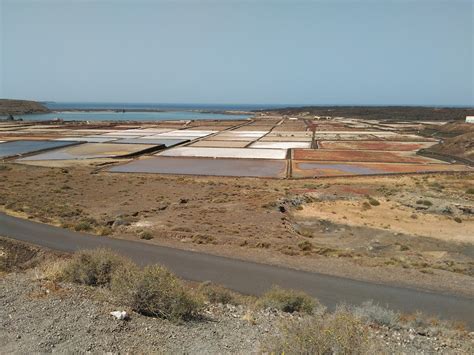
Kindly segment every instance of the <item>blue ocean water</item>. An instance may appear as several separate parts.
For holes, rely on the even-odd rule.
[[[16,119],[44,121],[55,119],[62,119],[66,121],[76,120],[89,121],[152,121],[175,120],[194,120],[217,119],[221,120],[244,119],[251,117],[253,114],[225,114],[218,111],[247,111],[277,107],[274,105],[253,105],[221,104],[167,104],[145,103],[92,103],[70,102],[45,102],[44,104],[51,110],[56,112],[41,114],[36,114],[14,115]],[[136,111],[139,110],[163,110],[160,112],[156,112]],[[103,110],[99,111],[88,112],[79,110]],[[67,111],[69,110],[77,110],[79,111]]]
[[[290,105],[252,104],[210,104],[170,103],[119,103],[97,102],[43,102],[50,110],[56,110],[85,109],[102,109],[107,110],[111,109],[122,110],[144,110],[148,109],[172,111],[189,111],[193,110],[208,111],[219,111],[232,110],[247,111],[263,109],[276,108],[289,106]]]
[[[60,118],[66,121],[70,121],[74,120],[81,121],[152,121],[175,120],[193,120],[218,119],[220,120],[245,119],[253,115],[235,115],[212,113],[205,113],[190,111],[177,111],[155,112],[136,112],[130,111],[123,112],[104,111],[90,112],[78,111],[65,112],[56,112],[41,114],[34,114],[14,115],[14,119],[22,118],[23,120],[46,121]]]

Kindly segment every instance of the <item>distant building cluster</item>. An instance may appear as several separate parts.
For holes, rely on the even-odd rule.
[[[466,116],[466,123],[474,123],[474,116]]]

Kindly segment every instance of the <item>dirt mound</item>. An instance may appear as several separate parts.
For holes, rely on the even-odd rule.
[[[455,137],[446,139],[440,143],[429,148],[425,151],[448,155],[463,158],[474,162],[474,131],[471,132],[467,133],[456,136]]]
[[[426,128],[433,130],[432,135],[436,137],[443,138],[450,138],[454,137],[468,133],[474,133],[474,124],[462,122],[451,122],[437,127]]]
[[[20,100],[0,99],[0,115],[7,115],[12,114],[10,115],[20,114],[50,112],[49,109],[40,103],[33,101],[24,100]]]
[[[44,259],[44,252],[38,248],[26,244],[0,237],[0,272],[8,272],[28,269],[37,265],[40,261]]]

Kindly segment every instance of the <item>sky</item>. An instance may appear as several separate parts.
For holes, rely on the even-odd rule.
[[[326,0],[322,1],[274,0],[176,0],[172,1],[116,0],[0,0],[0,97],[46,101],[107,102],[294,104],[379,105],[474,105],[474,56],[473,0]]]

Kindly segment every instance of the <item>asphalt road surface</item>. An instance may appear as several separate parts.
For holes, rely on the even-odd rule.
[[[370,300],[382,305],[405,312],[413,312],[419,310],[430,315],[436,315],[442,318],[464,321],[472,330],[474,326],[474,299],[445,294],[425,292],[419,290],[388,286],[315,273],[239,260],[206,254],[153,245],[142,242],[116,239],[89,235],[17,218],[0,213],[0,236],[7,237],[64,252],[73,252],[77,250],[105,247],[127,256],[142,265],[154,263],[163,264],[179,276],[187,280],[216,282],[241,293],[256,295],[261,294],[273,285],[302,290],[315,297],[331,309],[340,303],[357,304]]]

